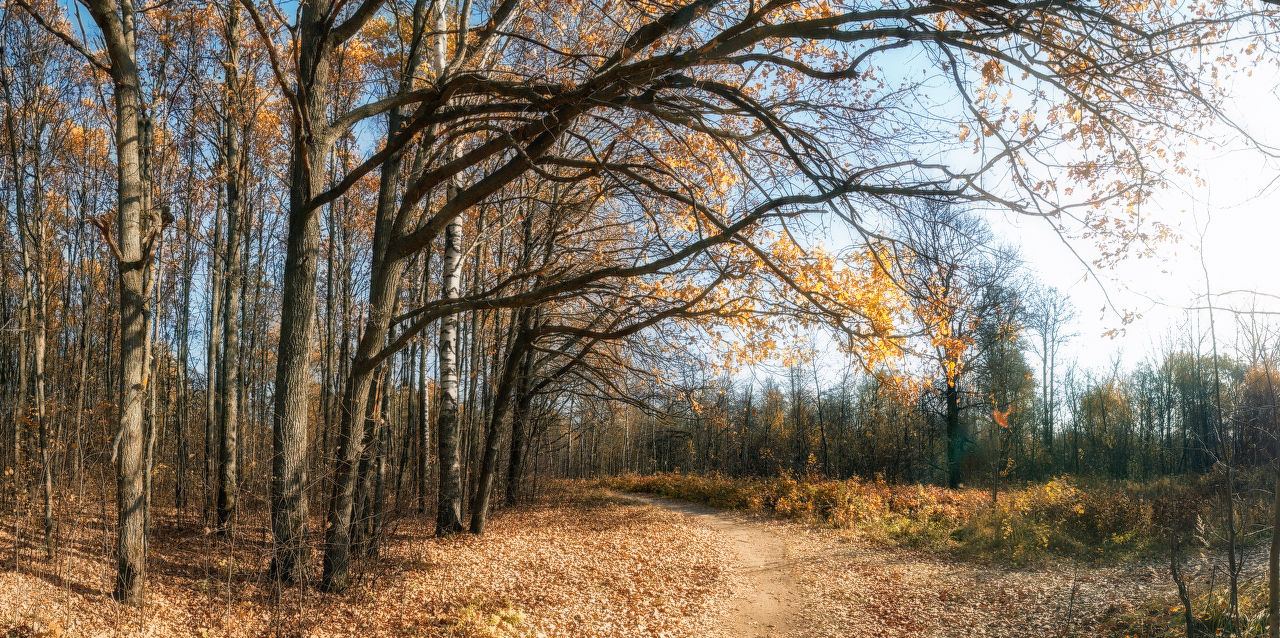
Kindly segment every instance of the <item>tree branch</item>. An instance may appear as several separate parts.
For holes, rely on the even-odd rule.
[[[102,62],[79,42],[69,34],[56,27],[45,19],[25,0],[15,0],[43,29],[61,40],[74,50],[82,55],[90,65],[111,75],[112,70],[109,64]]]

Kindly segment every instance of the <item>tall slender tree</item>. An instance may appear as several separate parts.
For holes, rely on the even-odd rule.
[[[242,36],[241,11],[239,0],[229,0],[227,5],[224,35],[226,49],[224,67],[221,165],[225,171],[224,177],[226,222],[225,286],[221,328],[223,347],[217,390],[221,397],[219,467],[217,494],[216,521],[218,530],[227,530],[235,514],[239,476],[238,471],[240,408],[240,320],[243,285],[242,265],[245,221],[243,217],[241,139],[240,95],[243,90],[239,83],[240,45]]]

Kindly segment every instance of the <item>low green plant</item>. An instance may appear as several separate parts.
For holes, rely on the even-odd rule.
[[[514,636],[521,636],[527,634],[529,628],[524,626],[525,616],[523,612],[514,607],[508,599],[500,601],[490,600],[474,602],[463,607],[453,622],[454,635],[480,638]]]

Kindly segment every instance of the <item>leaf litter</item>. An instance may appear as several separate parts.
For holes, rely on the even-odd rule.
[[[12,524],[0,536],[5,571],[0,573],[0,635],[74,637],[159,636],[276,636],[292,638],[366,636],[694,637],[711,635],[735,586],[732,563],[735,553],[722,536],[677,514],[634,501],[571,487],[535,505],[497,512],[483,538],[462,534],[446,539],[433,538],[431,521],[421,517],[401,520],[388,533],[380,557],[361,560],[350,592],[326,596],[313,588],[277,587],[266,578],[265,519],[227,540],[208,533],[165,529],[153,539],[147,602],[137,607],[120,607],[110,597],[114,565],[104,552],[104,540],[113,540],[100,520],[77,526],[56,560],[45,560],[38,547],[13,542]]]
[[[282,638],[527,636],[532,637],[723,637],[730,601],[745,587],[737,550],[725,535],[676,512],[567,482],[552,496],[533,505],[497,512],[485,537],[434,538],[430,518],[404,518],[391,526],[379,557],[359,560],[351,592],[327,596],[310,587],[277,586],[266,578],[268,557],[265,519],[248,520],[231,539],[157,522],[146,603],[122,608],[109,597],[115,568],[105,550],[115,538],[102,520],[89,517],[64,528],[57,560],[45,559],[41,548],[27,540],[15,544],[11,517],[0,534],[0,635],[92,638],[126,636],[277,636]],[[777,534],[786,543],[786,559],[800,588],[802,622],[789,630],[812,637],[1109,636],[1141,617],[1171,600],[1171,586],[1160,563],[1137,562],[1114,565],[1052,564],[1022,568],[960,560],[944,554],[892,546],[852,532],[755,514],[740,522]],[[1206,581],[1211,561],[1191,561],[1193,577]],[[1147,621],[1168,631],[1168,614]]]
[[[977,636],[1014,637],[1073,636],[1081,637],[1130,635],[1128,631],[1117,633],[1117,619],[1141,616],[1147,608],[1166,606],[1173,599],[1172,584],[1160,563],[1148,561],[1095,565],[1066,562],[1022,567],[957,559],[942,553],[890,546],[870,540],[854,532],[781,521],[768,522],[788,539],[788,557],[804,568],[795,570],[813,612],[816,637],[958,637]],[[1160,635],[1169,629],[1169,615],[1145,619],[1151,635]]]

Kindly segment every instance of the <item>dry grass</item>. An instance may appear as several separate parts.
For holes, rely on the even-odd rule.
[[[733,478],[716,475],[659,474],[646,476],[628,475],[603,480],[601,484],[616,489],[652,493],[732,509],[767,513],[802,522],[858,531],[868,538],[882,543],[944,552],[971,559],[994,560],[1023,565],[1068,558],[1090,561],[1113,561],[1155,556],[1164,549],[1164,536],[1157,512],[1189,502],[1202,509],[1204,500],[1191,498],[1202,487],[1167,484],[1140,486],[1081,482],[1069,477],[1003,491],[994,505],[989,489],[950,489],[919,485],[896,485],[857,479],[833,480],[819,477]]]
[[[42,559],[40,548],[14,541],[12,519],[0,535],[0,634],[18,636],[460,636],[705,636],[731,592],[731,550],[714,532],[687,522],[684,517],[596,491],[570,487],[543,503],[497,513],[486,536],[433,539],[430,522],[417,518],[401,520],[392,528],[380,558],[360,560],[353,590],[342,596],[325,595],[307,587],[279,587],[264,578],[267,561],[265,530],[260,519],[244,524],[227,540],[202,530],[180,531],[160,520],[153,541],[147,602],[122,608],[109,597],[114,570],[105,549],[112,537],[100,519],[86,519],[67,529],[57,560]]]

